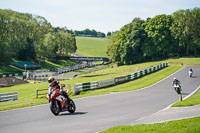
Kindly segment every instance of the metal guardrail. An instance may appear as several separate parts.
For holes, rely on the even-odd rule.
[[[18,92],[11,92],[7,93],[1,93],[0,96],[0,102],[3,102],[13,100],[18,100]]]
[[[85,91],[95,89],[102,88],[110,86],[119,84],[133,80],[144,76],[157,71],[168,66],[168,63],[163,63],[161,64],[160,64],[156,66],[147,68],[147,69],[136,72],[132,74],[118,77],[110,79],[98,81],[88,82],[84,83],[80,83],[74,84],[74,90],[73,94],[76,95],[80,93],[78,92]]]

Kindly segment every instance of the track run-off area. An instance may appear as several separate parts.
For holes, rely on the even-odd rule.
[[[45,104],[37,106],[30,107],[5,111],[0,111],[0,133],[36,133],[34,132],[43,133],[53,133],[57,132],[74,133],[93,133],[107,129],[115,126],[122,125],[127,125],[137,120],[155,113],[165,108],[171,104],[179,100],[179,98],[172,86],[172,81],[175,76],[181,82],[183,98],[191,94],[200,84],[200,66],[191,66],[193,67],[186,66],[181,69],[175,73],[164,79],[155,84],[148,87],[133,91],[122,92],[118,92],[110,94],[89,97],[76,99],[74,100],[77,108],[76,112],[74,114],[70,114],[66,112],[61,113],[59,116],[55,116],[51,113],[49,108],[49,104]],[[189,77],[188,72],[191,67],[194,73],[192,78]]]

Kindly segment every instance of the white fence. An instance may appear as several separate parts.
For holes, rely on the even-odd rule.
[[[12,100],[18,100],[18,92],[11,92],[7,93],[1,93],[0,96],[0,102],[2,102]]]
[[[168,63],[163,63],[156,66],[152,67],[151,67],[141,71],[137,72],[134,73],[130,75],[122,76],[110,79],[98,81],[89,82],[83,83],[79,83],[74,85],[74,90],[73,94],[76,95],[80,92],[83,91],[85,91],[93,89],[101,88],[110,86],[115,85],[126,82],[136,79],[151,73],[159,70],[168,66]]]

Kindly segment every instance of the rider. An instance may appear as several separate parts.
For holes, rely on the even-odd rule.
[[[50,98],[52,91],[55,87],[59,89],[60,89],[61,93],[61,95],[65,97],[67,100],[66,100],[68,104],[69,102],[69,98],[67,94],[63,89],[62,91],[59,85],[59,82],[54,79],[56,78],[50,77],[48,79],[49,85],[48,89],[49,87],[48,93]]]
[[[192,67],[189,71],[189,73],[193,73]]]
[[[174,77],[174,81],[172,82],[173,86],[175,84],[180,86],[180,81],[175,78]]]
[[[180,83],[181,85],[180,81],[175,78],[174,77],[174,81],[172,83],[173,87],[175,85],[177,85],[179,86],[179,89],[177,90],[175,89],[179,95],[180,93],[181,95],[181,91],[182,89]]]

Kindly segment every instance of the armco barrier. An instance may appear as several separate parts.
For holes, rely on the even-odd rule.
[[[128,74],[127,76],[123,76],[117,77],[115,79],[115,84],[118,84],[126,82],[128,79]]]
[[[141,71],[137,72],[134,73],[130,75],[122,76],[111,79],[104,80],[98,81],[89,82],[85,83],[79,83],[74,85],[74,90],[73,94],[76,95],[81,91],[85,91],[93,89],[101,88],[106,87],[113,85],[115,85],[126,82],[136,79],[151,73],[159,70],[163,68],[168,66],[168,63],[164,63],[153,67],[150,67]]]
[[[115,84],[115,79],[113,78],[111,79],[104,80],[98,81],[96,81],[98,85],[97,84],[98,88],[101,88],[113,85]]]
[[[1,93],[0,96],[0,102],[2,102],[12,100],[18,100],[18,92],[12,92],[8,93]]]

